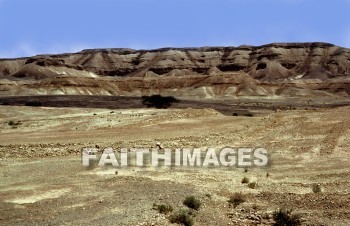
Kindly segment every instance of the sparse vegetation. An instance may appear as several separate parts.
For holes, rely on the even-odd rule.
[[[13,128],[18,128],[16,127],[22,124],[22,122],[21,121],[17,121],[17,122],[10,120],[12,121],[7,122],[9,123],[7,124]]]
[[[241,182],[241,183],[246,184],[244,183],[249,183],[249,178],[245,177],[244,177]]]
[[[199,209],[201,205],[201,203],[199,199],[198,199],[194,196],[188,196],[188,198],[187,196],[183,202],[184,205],[190,208],[195,210],[199,210]]]
[[[170,216],[169,220],[171,223],[175,223],[180,224],[187,226],[192,226],[194,223],[194,221],[192,217],[188,212],[189,211],[184,210],[180,210]]]
[[[228,201],[229,203],[235,207],[236,207],[242,203],[246,201],[246,200],[245,196],[241,193],[233,193],[235,194],[231,195],[230,199]]]
[[[257,185],[257,182],[252,182],[248,184],[248,187],[252,189],[255,189]]]
[[[153,96],[142,96],[142,104],[148,107],[154,107],[160,109],[164,109],[168,108],[174,103],[179,102],[177,99],[171,96],[151,95]]]
[[[312,187],[312,191],[315,193],[321,193],[322,191],[321,186],[318,184],[313,184]]]
[[[300,215],[294,214],[293,215],[292,210],[288,209],[281,208],[273,213],[273,218],[275,222],[274,226],[296,226],[301,225],[301,219]]]
[[[249,117],[253,117],[253,114],[249,112],[247,113],[242,114],[242,116]],[[231,116],[239,116],[239,114],[235,112],[231,114],[233,115]]]
[[[173,207],[171,205],[167,204],[160,204],[162,205],[153,204],[153,208],[159,211],[159,213],[163,214],[167,214],[173,211]]]

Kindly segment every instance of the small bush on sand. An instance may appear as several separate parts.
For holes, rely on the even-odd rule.
[[[313,184],[312,187],[312,191],[315,193],[321,193],[322,191],[321,186],[318,184]]]
[[[273,213],[273,218],[275,222],[274,226],[296,226],[301,225],[301,219],[300,215],[294,214],[292,214],[292,210],[282,208],[278,210]]]
[[[230,199],[228,200],[229,204],[234,205],[232,206],[236,207],[242,203],[246,201],[246,200],[245,196],[241,193],[233,193],[235,194],[231,195]]]
[[[13,127],[11,128],[18,128],[16,127],[22,124],[22,122],[20,121],[15,122],[11,120],[11,121],[8,122],[8,125],[11,126]]]
[[[204,195],[208,198],[212,198],[212,195],[208,193],[207,193]]]
[[[199,210],[199,209],[201,205],[201,204],[200,200],[193,196],[187,196],[183,202],[184,205],[190,208],[195,210]]]
[[[163,214],[167,214],[173,211],[173,207],[171,205],[167,204],[160,204],[162,205],[153,204],[153,208],[159,211],[159,213]]]
[[[171,215],[169,219],[170,222],[173,223],[181,224],[187,226],[192,226],[194,223],[194,221],[190,214],[185,210],[181,210]]]
[[[242,183],[244,184],[249,183],[249,179],[246,177],[244,177],[241,182]]]
[[[252,182],[248,184],[248,187],[252,189],[255,189],[257,185],[257,182]]]

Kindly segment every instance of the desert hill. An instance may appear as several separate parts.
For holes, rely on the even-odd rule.
[[[69,53],[54,55],[40,55],[26,58],[10,59],[0,59],[0,96],[27,95],[54,95],[58,94],[91,95],[116,95],[137,96],[148,94],[157,93],[205,98],[243,96],[348,96],[350,92],[350,50],[327,43],[277,43],[261,46],[217,47],[187,48],[166,48],[151,50],[113,49],[90,49],[75,53]]]

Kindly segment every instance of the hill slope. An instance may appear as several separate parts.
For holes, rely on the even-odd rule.
[[[38,95],[61,94],[104,95],[140,95],[154,93],[165,93],[180,96],[212,97],[229,96],[330,96],[348,96],[350,92],[350,50],[325,43],[276,43],[257,47],[251,46],[229,47],[175,48],[167,48],[152,50],[115,49],[92,49],[70,54],[48,55],[41,55],[28,58],[10,59],[0,59],[0,95]]]

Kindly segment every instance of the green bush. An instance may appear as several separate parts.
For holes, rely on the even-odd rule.
[[[231,195],[230,199],[228,201],[229,203],[235,207],[236,207],[242,203],[246,201],[246,200],[245,196],[241,193],[233,193],[235,194]]]
[[[183,202],[183,204],[190,208],[195,210],[199,210],[199,209],[201,205],[201,204],[200,200],[193,196],[188,196],[188,198],[187,196]]]
[[[301,219],[300,215],[294,214],[292,214],[292,210],[282,208],[278,210],[273,213],[273,218],[275,222],[274,226],[296,226],[301,225]]]
[[[194,224],[194,220],[193,219],[188,212],[184,210],[181,210],[171,215],[169,219],[170,222],[173,223],[181,224],[187,226],[192,226]]]

